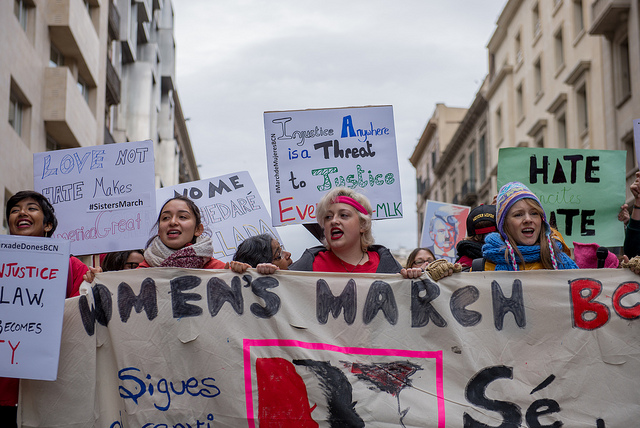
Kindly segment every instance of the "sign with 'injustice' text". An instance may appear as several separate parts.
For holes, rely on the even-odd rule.
[[[270,112],[264,112],[265,135],[267,148],[272,219],[275,226],[316,222],[315,205],[325,193],[335,187],[347,187],[367,196],[372,204],[372,219],[401,218],[403,214],[392,105],[366,107]]]

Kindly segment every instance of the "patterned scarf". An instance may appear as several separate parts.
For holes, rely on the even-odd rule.
[[[508,271],[519,270],[518,265],[509,261],[505,256],[505,250],[507,250],[507,245],[501,238],[499,233],[491,233],[485,237],[485,244],[482,248],[484,257],[496,265],[495,271]],[[529,246],[522,245],[518,246],[525,263],[531,263],[540,262],[540,245],[535,245]],[[558,243],[553,239],[551,239],[556,247],[555,255],[559,262],[557,269],[578,269],[578,267],[572,259],[568,256],[558,247]]]
[[[211,258],[213,254],[213,248],[211,239],[201,234],[196,240],[196,244],[188,244],[184,247],[178,250],[174,250],[168,247],[156,236],[144,253],[144,258],[151,267],[171,267],[194,268],[202,268]]]

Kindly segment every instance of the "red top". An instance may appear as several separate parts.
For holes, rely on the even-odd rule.
[[[345,262],[338,258],[331,250],[327,251],[322,251],[317,254],[313,262],[313,272],[335,272],[339,273],[343,272],[354,273],[376,273],[380,261],[380,257],[378,253],[374,251],[369,251],[367,252],[369,259],[366,263],[359,265],[353,265]]]

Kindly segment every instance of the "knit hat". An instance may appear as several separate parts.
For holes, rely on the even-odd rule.
[[[497,231],[496,224],[496,205],[479,205],[470,211],[467,217],[466,223],[468,236],[479,235]],[[490,226],[486,226],[483,228],[477,228],[477,225],[482,222],[489,222],[493,224]]]
[[[598,244],[594,243],[583,243],[573,242],[574,246],[574,255],[575,261],[579,268],[583,269],[588,268],[597,268],[597,252],[598,248],[602,248]],[[607,250],[607,254],[604,263],[604,268],[617,268],[619,264],[618,258],[611,252]]]
[[[518,182],[510,182],[502,186],[498,194],[496,207],[497,215],[497,228],[509,251],[514,270],[518,270],[517,263],[514,251],[504,229],[504,224],[507,214],[512,206],[521,199],[532,199],[542,208],[542,204],[536,195],[526,186],[522,183]],[[554,251],[554,246],[550,238],[551,228],[546,217],[546,213],[542,210],[542,224],[546,238],[549,246],[551,258],[554,269],[558,269]]]

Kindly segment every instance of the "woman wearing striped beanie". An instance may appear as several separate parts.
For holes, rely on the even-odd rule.
[[[551,228],[547,220],[546,215],[537,196],[528,189],[524,184],[517,182],[510,182],[503,186],[498,193],[496,206],[497,226],[498,232],[487,235],[483,249],[483,256],[486,260],[485,270],[512,270],[557,269],[577,269],[578,267],[569,256],[570,252],[561,235],[557,230]]]

